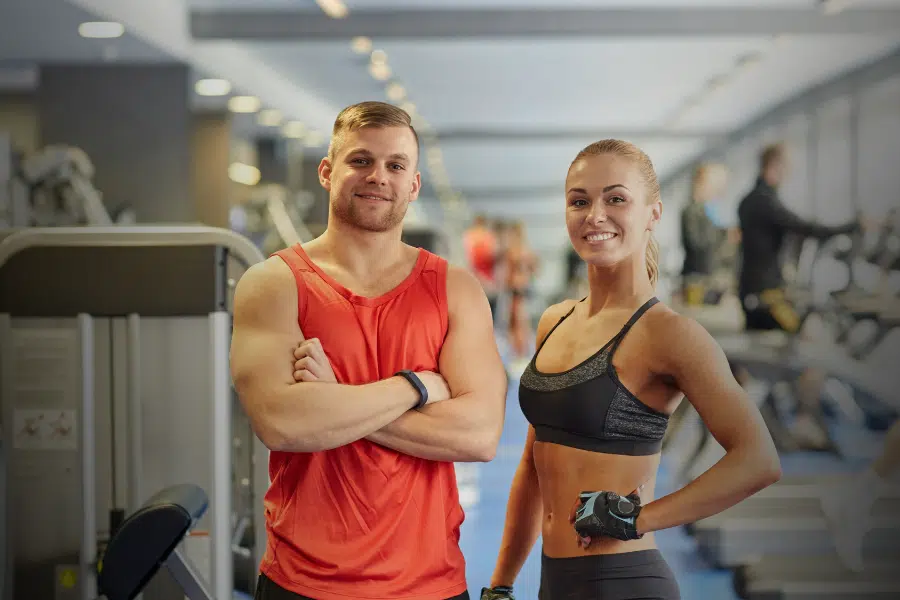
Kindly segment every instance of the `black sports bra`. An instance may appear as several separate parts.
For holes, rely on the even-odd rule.
[[[618,334],[593,355],[573,368],[561,373],[540,373],[535,366],[538,354],[555,329],[574,311],[574,306],[548,333],[520,378],[519,393],[520,406],[526,418],[535,430],[536,440],[592,451],[624,455],[651,455],[659,452],[668,422],[669,416],[644,404],[622,385],[613,366],[613,355],[624,337],[637,320],[650,308],[659,301],[654,297],[639,308]]]

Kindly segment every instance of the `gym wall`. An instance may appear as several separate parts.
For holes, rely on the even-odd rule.
[[[845,222],[852,218],[857,208],[871,216],[882,216],[900,200],[900,170],[895,166],[900,152],[900,51],[822,85],[786,102],[745,129],[734,134],[726,145],[713,149],[663,183],[663,197],[670,214],[679,212],[689,199],[692,169],[703,160],[721,161],[729,168],[729,186],[720,206],[725,218],[736,225],[736,206],[754,184],[758,170],[758,154],[764,145],[782,140],[790,151],[790,173],[781,190],[782,201],[799,215],[829,224]],[[680,247],[666,256],[668,269],[680,269],[683,254]]]

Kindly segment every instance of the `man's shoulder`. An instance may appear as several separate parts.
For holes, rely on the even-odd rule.
[[[279,257],[273,256],[263,261],[250,266],[238,280],[235,290],[235,301],[242,299],[249,301],[263,300],[266,296],[279,294],[295,290],[295,278],[289,266]]]
[[[446,285],[448,298],[456,296],[461,298],[465,301],[474,301],[480,296],[484,296],[484,290],[480,282],[474,274],[469,269],[447,262],[446,271],[447,272]],[[438,257],[441,261],[445,259]]]

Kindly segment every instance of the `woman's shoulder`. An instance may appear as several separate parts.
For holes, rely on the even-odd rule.
[[[706,349],[716,345],[714,338],[698,321],[675,310],[663,302],[658,302],[654,309],[648,311],[640,321],[652,355],[663,358],[684,353],[706,353]]]
[[[566,299],[558,303],[551,305],[545,309],[539,320],[536,332],[537,343],[540,344],[543,339],[548,335],[550,331],[561,319],[572,311],[578,301],[573,299]]]

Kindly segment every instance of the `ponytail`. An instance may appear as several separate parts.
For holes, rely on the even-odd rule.
[[[656,286],[658,280],[659,268],[659,247],[658,243],[651,233],[648,243],[646,253],[646,266],[648,275],[652,286]]]

